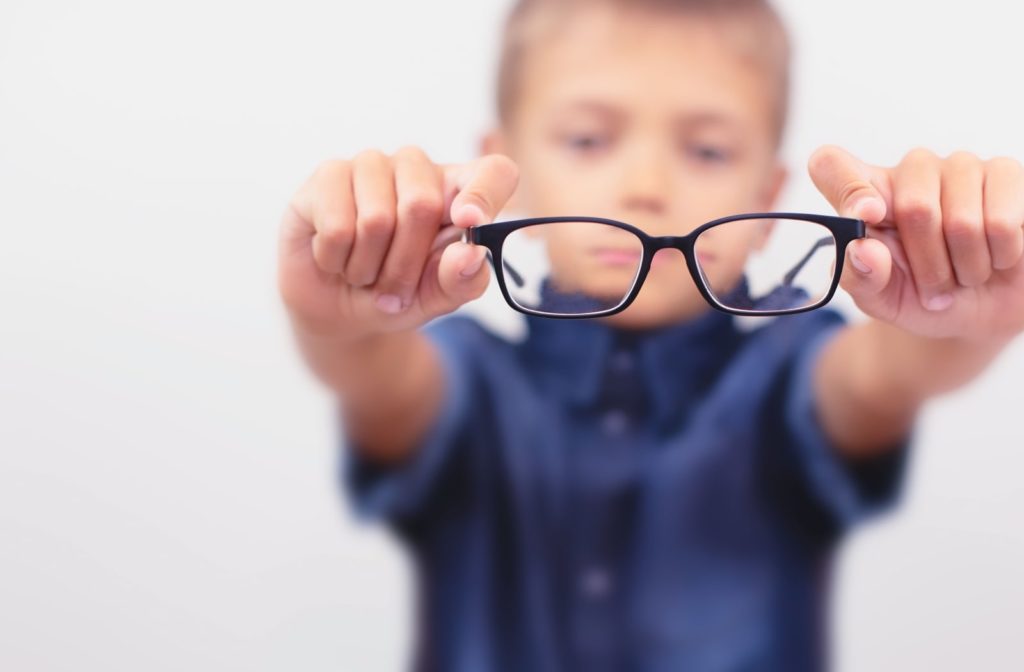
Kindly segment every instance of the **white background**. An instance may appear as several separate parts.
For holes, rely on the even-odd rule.
[[[0,670],[395,670],[406,661],[410,630],[407,564],[385,533],[355,526],[334,485],[335,435],[328,399],[307,374],[289,342],[272,275],[277,220],[290,194],[319,161],[373,146],[390,152],[411,141],[442,162],[470,159],[490,118],[493,69],[504,2],[288,2],[274,8],[251,2],[61,2],[2,0],[0,15]],[[1020,641],[1024,619],[1024,424],[1021,420],[1024,343],[1020,342],[972,387],[934,404],[924,416],[905,504],[898,515],[852,539],[840,563],[834,629],[840,670],[1024,670]],[[966,3],[789,0],[781,3],[798,43],[795,106],[787,150],[794,174],[782,208],[827,211],[803,170],[808,154],[822,142],[839,143],[871,162],[892,163],[913,146],[1024,157],[1024,88],[1020,83],[1020,12],[1013,3],[983,0]]]

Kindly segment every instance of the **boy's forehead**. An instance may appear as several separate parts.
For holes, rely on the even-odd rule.
[[[708,19],[691,16],[669,16],[640,11],[630,11],[599,5],[579,10],[532,43],[525,58],[520,102],[537,108],[544,115],[590,114],[607,116],[629,113],[668,115],[669,121],[709,123],[758,123],[768,116],[768,81],[722,35],[723,27]]]

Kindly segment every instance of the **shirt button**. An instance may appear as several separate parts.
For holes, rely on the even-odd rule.
[[[617,436],[623,434],[626,430],[629,423],[629,419],[627,415],[624,411],[616,409],[610,411],[605,414],[602,420],[602,426],[605,433],[609,435]]]
[[[634,360],[633,355],[627,351],[618,351],[612,356],[611,363],[614,370],[621,373],[627,372],[633,370]]]
[[[610,573],[603,567],[592,567],[583,571],[580,577],[580,588],[582,593],[588,597],[596,599],[604,597],[608,595],[612,588],[612,578]]]

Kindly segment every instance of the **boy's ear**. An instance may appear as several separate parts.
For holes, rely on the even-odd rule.
[[[488,131],[481,137],[479,145],[479,153],[481,156],[494,153],[508,154],[508,150],[504,132],[500,129],[496,128]]]

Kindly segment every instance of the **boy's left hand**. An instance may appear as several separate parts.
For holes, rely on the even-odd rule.
[[[1024,331],[1024,166],[1005,156],[985,161],[964,151],[942,158],[925,149],[912,150],[893,168],[868,165],[838,147],[825,145],[812,154],[808,166],[812,181],[841,216],[863,219],[868,226],[868,237],[849,245],[841,284],[866,314],[922,336],[937,338],[953,337],[976,341],[1004,340]]]

